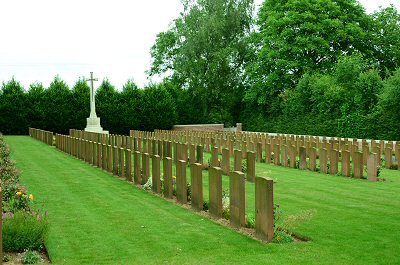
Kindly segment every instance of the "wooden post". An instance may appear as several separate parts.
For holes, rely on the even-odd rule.
[[[255,181],[256,173],[256,167],[255,154],[253,151],[249,151],[248,153],[247,151],[247,164],[246,179],[251,182],[253,182]]]
[[[118,148],[115,144],[115,146],[113,146],[113,175],[118,175]]]
[[[150,176],[150,157],[148,153],[143,153],[142,156],[142,173],[141,184],[144,185],[148,180]]]
[[[107,149],[107,150],[108,165],[107,166],[108,172],[112,173],[113,169],[112,161],[113,161],[112,151],[112,147],[110,144]]]
[[[239,171],[235,171],[230,173],[230,221],[232,225],[236,227],[245,226],[246,222],[245,215],[245,178],[244,173]]]
[[[238,171],[242,172],[242,151],[240,150],[236,150],[235,148],[234,153],[234,171]]]
[[[290,145],[290,167],[292,168],[296,168],[297,151],[297,149],[294,145]]]
[[[97,156],[96,163],[97,161],[96,166],[99,168],[103,167],[102,166],[102,154],[103,148],[102,150],[102,145],[101,143],[97,143]]]
[[[282,147],[282,151],[281,149],[282,155],[282,166],[287,167],[288,165],[288,153],[287,149],[288,151],[287,145],[283,144]]]
[[[141,153],[139,151],[135,151],[134,156],[134,183],[137,184],[141,184],[142,180],[141,173]]]
[[[268,164],[272,163],[271,162],[271,145],[268,143],[266,143],[265,148],[265,162]]]
[[[371,153],[368,158],[367,165],[367,170],[368,180],[371,181],[375,182],[378,180],[377,177],[377,166],[378,168],[377,157],[378,157],[377,154],[373,153]]]
[[[272,241],[274,234],[274,216],[273,193],[273,180],[269,178],[262,177],[258,177],[255,181],[255,204],[256,214],[255,223],[256,229],[256,235],[259,239],[267,241]]]
[[[330,158],[330,174],[333,175],[337,175],[338,171],[338,170],[339,152],[337,150],[333,149],[331,149]]]
[[[385,156],[385,167],[386,169],[390,169],[392,166],[392,148],[388,146],[385,149],[384,158]]]
[[[350,151],[344,150],[342,152],[342,175],[348,177],[350,177],[351,170],[350,159]]]
[[[124,158],[125,153],[123,148],[121,147],[117,149],[119,149],[119,169],[118,176],[122,178],[126,177],[125,176],[125,156]]]
[[[211,167],[218,167],[220,166],[219,163],[218,148],[216,147],[212,147],[212,152],[211,163]]]
[[[158,155],[154,155],[152,158],[152,188],[153,192],[160,194],[161,193],[161,189],[160,170],[160,156]]]
[[[101,152],[98,153],[101,155],[99,162],[99,167],[107,171],[108,169],[107,163],[108,159],[107,150],[107,145],[105,144],[100,144]]]
[[[299,149],[300,162],[299,167],[301,170],[305,170],[307,169],[306,152],[306,148],[304,146],[300,146]]]
[[[182,204],[186,204],[187,202],[187,189],[186,170],[186,161],[182,160],[178,160],[176,166],[176,193],[177,201]]]
[[[316,148],[313,147],[309,149],[310,166],[310,170],[312,171],[316,171]]]
[[[262,162],[262,144],[261,142],[257,142],[257,160],[259,163]]]
[[[204,161],[203,150],[203,146],[199,145],[197,145],[196,150],[196,163],[199,163],[203,165],[204,167]]]
[[[196,163],[196,146],[194,144],[190,144],[189,147],[189,163],[192,164]]]
[[[168,198],[172,198],[173,194],[173,190],[172,173],[172,159],[169,157],[164,157],[163,162],[163,166],[164,184],[164,197]]]
[[[328,168],[327,164],[328,160],[327,155],[327,150],[326,148],[322,148],[321,150],[320,148],[320,172],[326,174],[328,173]]]
[[[126,180],[131,182],[132,180],[132,153],[131,149],[127,149],[125,150],[126,164]]]
[[[275,144],[274,147],[274,163],[275,165],[279,165],[281,164],[280,155],[280,146],[279,144]]]
[[[226,148],[223,148],[222,151],[222,162],[221,166],[223,173],[224,174],[228,175],[230,171],[230,150]]]
[[[223,209],[222,208],[222,172],[221,168],[217,167],[213,167],[209,169],[209,210],[210,214],[218,218],[221,218]]]
[[[194,209],[200,212],[203,208],[203,190],[202,171],[203,167],[200,163],[195,163],[190,166],[191,172],[191,204]]]
[[[362,178],[363,176],[363,165],[362,156],[362,152],[354,152],[353,155],[353,159],[354,177],[357,178]]]

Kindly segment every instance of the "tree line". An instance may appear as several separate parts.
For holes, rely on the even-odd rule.
[[[0,131],[5,134],[27,134],[29,127],[38,128],[58,133],[68,133],[70,128],[84,129],[90,113],[90,88],[85,80],[79,79],[71,89],[66,84],[58,75],[46,89],[41,83],[32,83],[26,92],[17,80],[13,79],[2,85],[0,95]],[[120,134],[129,134],[129,129],[154,130],[155,128],[168,129],[176,122],[177,117],[176,106],[171,95],[162,84],[151,85],[141,90],[130,80],[123,86],[122,90],[118,90],[105,78],[95,93],[96,103],[96,113],[100,117],[102,127],[110,132]]]
[[[253,0],[183,0],[184,10],[171,24],[167,31],[159,33],[151,50],[152,61],[148,76],[163,76],[161,83],[139,88],[131,80],[118,90],[105,79],[96,93],[97,114],[101,117],[102,126],[114,133],[126,133],[131,129],[147,130],[171,128],[173,124],[208,123],[224,123],[227,127],[241,121],[245,130],[334,136],[399,140],[400,126],[397,122],[400,114],[400,16],[394,5],[368,15],[357,0],[265,0],[255,16]],[[28,126],[36,127],[63,133],[70,128],[84,129],[89,112],[89,88],[84,80],[78,80],[71,91],[58,76],[47,89],[35,82],[26,92],[15,79],[4,83],[0,92],[0,131],[7,133],[25,133]]]

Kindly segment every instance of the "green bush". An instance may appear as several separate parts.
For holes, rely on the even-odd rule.
[[[24,264],[35,264],[41,261],[41,257],[39,253],[37,251],[27,250],[22,254],[21,261]]]
[[[0,132],[0,169],[1,187],[3,191],[3,200],[8,200],[14,197],[16,192],[18,191],[18,185],[20,173],[15,166],[15,162],[10,159],[10,152],[9,148],[5,142],[3,137]]]
[[[45,215],[36,213],[31,213],[20,211],[13,214],[9,214],[3,221],[3,250],[6,252],[20,252],[26,250],[39,250],[43,245],[47,234],[48,228],[48,224]]]

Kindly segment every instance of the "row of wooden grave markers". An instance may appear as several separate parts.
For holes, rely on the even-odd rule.
[[[43,130],[33,128],[29,128],[29,136],[31,136],[33,138],[43,142],[49,145],[53,145],[53,132],[51,132]]]
[[[87,140],[92,141],[100,141],[105,144],[118,145],[116,146],[131,149],[135,152],[140,152],[144,156],[149,155],[149,158],[155,155],[159,155],[161,160],[165,157],[171,157],[176,165],[179,160],[190,161],[190,165],[194,162],[202,164],[204,167],[213,166],[220,166],[223,170],[223,174],[228,175],[231,170],[230,167],[230,159],[231,157],[229,149],[223,148],[221,154],[216,147],[212,148],[212,155],[209,166],[204,160],[204,147],[201,145],[190,144],[186,143],[174,142],[167,140],[159,140],[147,138],[131,137],[116,135],[112,135],[106,136],[93,133],[76,130],[70,130],[70,136],[79,138],[82,137]],[[242,164],[243,156],[247,161],[247,172],[246,176],[248,180],[253,182],[256,175],[256,156],[254,152],[248,151],[249,155],[242,156],[244,152],[240,151],[241,157],[236,156],[235,159],[240,166],[234,169],[238,171],[242,171]],[[145,171],[145,179],[148,179],[148,175]],[[222,160],[219,159],[220,154],[222,156]]]
[[[64,135],[56,134],[55,144],[57,148],[88,163],[134,183],[143,185],[147,182],[148,178],[152,178],[152,191],[159,194],[163,193],[166,198],[172,198],[173,194],[172,164],[173,160],[170,156],[162,158],[163,166],[164,191],[161,190],[161,174],[160,170],[161,156],[157,154],[151,155],[134,150],[133,157],[133,173],[132,169],[132,151],[123,147],[109,145],[94,141]],[[256,195],[256,234],[259,239],[266,241],[271,241],[274,235],[273,188],[273,180],[268,178],[254,176]],[[228,173],[230,178],[230,222],[234,227],[246,226],[245,211],[245,174],[240,171],[233,171]],[[222,177],[223,171],[220,167],[212,166],[209,170],[209,194],[210,202],[209,211],[211,215],[217,218],[222,218]],[[191,205],[194,210],[199,211],[203,209],[203,186],[202,173],[204,165],[196,162],[200,155],[190,164],[191,192]],[[187,183],[186,170],[188,162],[179,158],[176,164],[176,198],[178,203],[187,204]],[[186,157],[181,152],[187,152],[183,144],[177,144],[177,158]],[[197,145],[196,150],[202,155],[201,149]],[[247,157],[255,157],[254,151]],[[171,154],[169,149],[166,153]],[[151,174],[150,171],[150,160],[151,162]]]
[[[130,131],[131,136],[139,137],[145,139],[149,138],[164,139],[175,141],[185,141],[189,143],[193,142],[205,146],[206,151],[210,152],[211,146],[217,146],[219,150],[223,147],[230,149],[233,156],[233,149],[238,149],[242,150],[244,155],[249,151],[254,151],[257,157],[257,161],[261,162],[263,152],[265,152],[265,148],[266,143],[270,143],[273,148],[275,144],[284,145],[282,144],[291,145],[295,145],[298,153],[301,146],[308,148],[312,145],[318,150],[324,148],[330,149],[343,150],[348,146],[348,150],[352,152],[359,151],[364,153],[363,160],[365,166],[367,162],[368,153],[375,153],[383,155],[387,168],[391,168],[394,156],[397,160],[400,156],[400,142],[388,141],[381,140],[377,141],[375,140],[339,138],[331,138],[311,136],[287,135],[270,135],[266,133],[260,133],[240,132],[236,133],[228,132],[207,132],[185,131],[167,131],[157,130],[153,133],[137,131]]]
[[[317,170],[317,159],[320,158],[320,171],[323,173],[329,173],[335,175],[339,173],[346,177],[352,175],[356,178],[363,178],[364,165],[368,170],[368,179],[375,182],[380,160],[380,147],[385,141],[380,141],[380,146],[375,141],[370,142],[372,147],[371,151],[366,141],[362,141],[363,148],[359,152],[359,143],[355,140],[351,141],[345,140],[341,141],[337,140],[333,140],[329,142],[324,139],[320,142],[318,137],[309,137],[307,141],[305,137],[299,138],[300,140],[294,141],[292,137],[280,138],[274,136],[256,144],[251,143],[250,146],[254,153],[256,161],[269,163],[272,162],[276,165],[288,166],[293,168]],[[187,135],[183,136],[178,133],[164,131],[161,135],[167,139],[173,139],[177,140],[186,139],[195,139],[195,143],[202,142],[206,143],[205,149],[207,149],[208,143],[214,140],[196,139],[196,132],[191,136],[190,132],[186,132]],[[392,168],[393,152],[393,142],[387,142],[385,148],[386,168]],[[222,144],[221,146],[222,150],[219,150],[218,146],[210,147],[212,155],[217,152],[223,156],[223,164],[228,165],[224,161],[224,152],[232,152]],[[396,157],[400,157],[400,145],[396,144],[395,151]],[[369,159],[370,154],[376,154],[376,161],[372,161],[373,156]],[[247,158],[248,151],[246,152],[242,151],[242,157]],[[351,159],[347,159],[346,151],[350,152]],[[339,162],[342,162],[342,171],[339,170]],[[241,146],[247,148],[246,142],[242,142]],[[133,130],[132,135],[141,136]],[[144,141],[149,138],[138,138]],[[354,163],[350,167],[350,161]],[[367,166],[369,160],[371,165]],[[154,133],[154,138],[158,135]],[[205,132],[200,132],[199,135]],[[376,164],[376,167],[372,166]]]
[[[254,181],[255,173],[255,161],[271,163],[288,167],[317,171],[317,161],[319,157],[320,172],[334,175],[338,174],[360,178],[364,176],[364,166],[366,166],[368,179],[372,181],[376,181],[377,172],[381,162],[379,158],[380,147],[372,142],[371,144],[376,152],[377,156],[372,156],[369,160],[371,165],[367,167],[369,155],[374,153],[369,152],[369,148],[365,141],[363,142],[364,147],[363,152],[358,151],[358,145],[351,141],[334,141],[328,142],[324,139],[320,141],[315,137],[309,137],[307,141],[305,137],[295,140],[291,137],[272,137],[266,137],[263,142],[258,142],[255,146],[251,141],[249,147],[245,143],[233,145],[252,149],[253,146],[254,151],[241,152],[243,158],[247,159],[247,178]],[[238,156],[235,153],[236,148],[231,152],[230,147],[226,148],[222,143],[219,148],[217,142],[224,143],[218,140],[207,138],[196,138],[196,132],[192,135],[188,132],[185,134],[165,131],[161,134],[145,132],[130,131],[134,137],[110,135],[105,138],[100,140],[128,148],[132,148],[136,151],[147,153],[151,156],[157,154],[162,158],[167,156],[172,158],[175,163],[179,160],[191,161],[195,160],[205,166],[203,159],[202,151],[210,150],[212,155],[210,162],[211,166],[220,166],[223,170],[224,174],[228,174],[230,170],[230,157],[233,156],[239,164]],[[71,129],[70,133],[80,135],[90,139],[99,138],[97,134],[84,132]],[[390,145],[387,145],[386,157],[391,157]],[[396,151],[397,157],[400,157],[400,146],[396,144]],[[241,166],[239,167],[234,165],[234,169],[242,171]],[[222,153],[222,160],[220,164],[218,156]],[[341,172],[338,168],[341,161],[342,167]],[[157,139],[156,137],[161,135],[164,139]],[[215,146],[209,146],[209,142],[215,144]],[[386,168],[392,165],[386,162]],[[185,141],[192,138],[192,143]],[[206,143],[206,145],[196,145],[199,143]],[[349,157],[346,151],[351,152]],[[377,161],[371,160],[375,157]],[[183,150],[178,150],[178,148],[183,148]],[[359,159],[362,152],[362,158]],[[182,155],[177,156],[178,153]]]

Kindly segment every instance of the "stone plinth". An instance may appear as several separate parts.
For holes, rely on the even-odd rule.
[[[85,131],[90,132],[98,133],[109,134],[109,132],[108,131],[104,131],[100,124],[100,118],[98,117],[91,117],[87,118],[87,125],[85,129]]]

